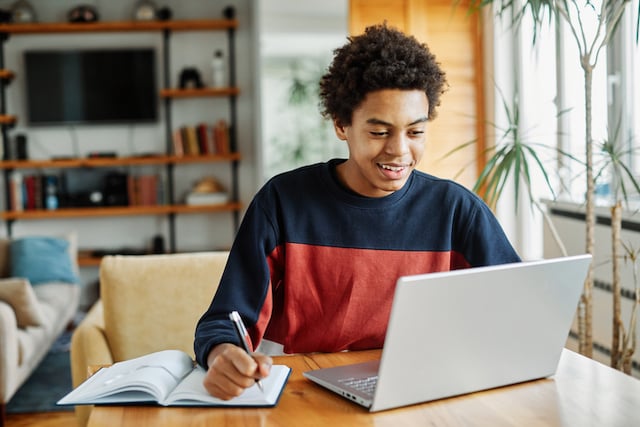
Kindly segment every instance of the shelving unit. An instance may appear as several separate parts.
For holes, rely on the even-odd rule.
[[[6,222],[7,234],[11,236],[12,222],[19,220],[53,220],[63,218],[81,218],[119,216],[166,215],[169,219],[169,251],[176,253],[175,216],[179,214],[230,212],[233,216],[234,228],[238,227],[241,205],[238,201],[238,163],[241,157],[237,150],[237,113],[236,98],[240,91],[236,86],[235,73],[235,43],[234,36],[238,23],[236,19],[202,19],[198,20],[156,21],[128,21],[85,23],[52,23],[0,24],[0,129],[2,133],[5,157],[0,161],[0,167],[3,171],[7,210],[0,212],[0,217]],[[11,35],[71,33],[110,33],[114,32],[157,32],[162,34],[163,41],[162,46],[164,57],[164,81],[158,97],[164,102],[164,123],[166,132],[164,154],[159,155],[105,158],[78,158],[43,160],[10,160],[5,156],[10,152],[8,131],[18,120],[16,116],[8,114],[5,99],[5,89],[14,77],[13,71],[4,68],[4,45],[8,43]],[[53,210],[10,210],[9,188],[11,175],[15,170],[29,170],[81,168],[103,168],[123,166],[139,167],[150,165],[162,166],[166,169],[167,181],[167,200],[165,204],[149,206],[112,206],[60,208]],[[221,88],[183,89],[170,87],[170,37],[174,31],[226,31],[228,43],[229,73],[229,87]],[[230,118],[229,137],[230,153],[189,156],[177,156],[173,154],[173,143],[172,100],[179,98],[200,98],[204,97],[226,97],[229,101],[229,114]],[[190,206],[176,203],[174,191],[174,170],[176,166],[187,167],[191,164],[225,162],[230,163],[232,187],[229,192],[230,201],[221,205]],[[97,265],[97,260],[81,256],[79,260],[81,265]]]

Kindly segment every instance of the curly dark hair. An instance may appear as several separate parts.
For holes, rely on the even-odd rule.
[[[320,80],[321,113],[325,118],[335,120],[342,125],[350,125],[353,111],[359,106],[369,92],[385,89],[422,90],[426,93],[429,104],[428,119],[432,120],[436,115],[436,107],[440,105],[440,95],[445,91],[447,84],[445,74],[426,44],[422,44],[413,37],[389,27],[385,24],[366,27],[364,34],[348,38],[349,42],[334,51],[334,58],[326,73]]]

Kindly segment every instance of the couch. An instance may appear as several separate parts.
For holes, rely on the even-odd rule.
[[[73,320],[77,313],[80,297],[80,288],[78,284],[77,248],[74,234],[64,238],[31,236],[27,238],[0,239],[0,427],[4,422],[6,405],[21,385],[25,382],[42,360],[55,341]]]
[[[149,353],[166,349],[180,349],[194,357],[193,342],[196,323],[211,302],[228,257],[227,251],[177,254],[141,255],[112,255],[103,257],[100,266],[100,298],[92,307],[72,335],[71,353],[72,377],[74,388],[86,379],[90,368],[133,358]],[[76,406],[78,425],[86,425],[92,406]]]

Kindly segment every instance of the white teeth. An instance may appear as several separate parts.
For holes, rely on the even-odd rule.
[[[404,167],[396,167],[383,164],[379,165],[384,169],[390,170],[391,171],[398,172],[404,169]]]

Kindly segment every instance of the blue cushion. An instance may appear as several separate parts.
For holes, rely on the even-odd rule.
[[[10,248],[10,254],[11,276],[27,278],[33,285],[49,282],[79,283],[79,279],[73,270],[70,256],[68,251],[69,243],[64,239],[49,237],[23,237],[11,241]]]

